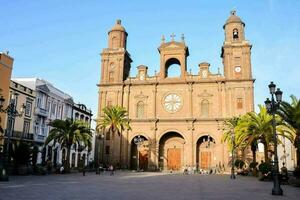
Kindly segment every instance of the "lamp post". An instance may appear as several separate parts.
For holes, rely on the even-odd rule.
[[[137,171],[139,171],[139,147],[143,144],[144,140],[145,139],[140,136],[142,135],[139,135],[134,138],[134,142],[137,146]]]
[[[232,152],[232,157],[231,170],[231,174],[230,178],[232,179],[236,179],[234,168],[234,163],[235,159],[234,155],[235,151],[235,136],[234,131],[233,129],[231,133],[232,146],[232,150],[231,154]]]
[[[8,172],[10,165],[10,140],[13,132],[13,128],[15,119],[15,117],[20,117],[23,115],[25,108],[26,108],[24,104],[22,106],[19,112],[16,109],[16,105],[17,95],[16,93],[12,93],[10,101],[8,106],[6,107],[8,108],[3,108],[5,99],[1,96],[0,99],[0,112],[5,113],[7,113],[7,127],[5,131],[7,136],[6,146],[4,154],[4,163],[0,173],[0,181],[9,181],[9,177]]]
[[[268,85],[270,92],[271,96],[271,100],[268,98],[266,99],[265,104],[268,111],[272,116],[273,137],[274,147],[274,157],[273,176],[273,182],[272,195],[283,195],[283,191],[280,186],[279,173],[278,159],[277,148],[277,137],[276,128],[275,113],[276,111],[279,107],[282,100],[282,94],[283,92],[278,88],[276,91],[276,85],[272,82]],[[274,97],[275,94],[275,98]]]

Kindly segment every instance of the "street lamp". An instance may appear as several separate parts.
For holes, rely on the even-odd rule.
[[[268,98],[266,99],[265,104],[268,111],[272,116],[273,137],[274,147],[274,156],[273,179],[273,184],[272,195],[283,195],[283,191],[281,188],[279,178],[279,168],[278,163],[277,144],[277,137],[276,128],[275,113],[279,106],[282,100],[282,94],[283,92],[278,88],[276,91],[276,85],[272,82],[268,85],[270,92],[271,96],[271,100]],[[274,94],[276,99],[275,101],[274,96]]]
[[[134,138],[134,142],[137,146],[137,171],[139,171],[139,149],[142,144],[143,144],[144,140],[145,139],[140,136],[142,135],[139,135]]]
[[[235,148],[235,136],[234,131],[233,129],[231,133],[232,147],[232,157],[231,170],[231,174],[230,178],[232,179],[236,179],[234,168],[234,164],[235,156],[234,158]]]
[[[15,118],[16,117],[21,117],[23,114],[25,110],[25,104],[22,105],[20,111],[17,111],[16,108],[17,93],[12,93],[10,101],[8,106],[6,107],[8,108],[3,108],[5,99],[1,96],[0,99],[0,112],[5,113],[7,113],[7,127],[5,131],[7,136],[6,148],[3,150],[5,150],[4,155],[4,161],[2,169],[1,167],[0,177],[0,181],[9,181],[8,170],[10,166],[10,151],[9,153],[10,147],[10,139],[12,135]]]

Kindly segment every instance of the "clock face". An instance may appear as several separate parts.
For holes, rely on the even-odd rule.
[[[182,100],[180,96],[176,94],[172,93],[173,94],[169,94],[164,98],[163,105],[165,110],[172,113],[176,112],[181,108],[182,104]]]
[[[114,69],[115,68],[115,64],[113,63],[111,63],[110,66],[111,69]]]
[[[235,72],[237,72],[237,73],[241,72],[241,68],[242,67],[239,66],[235,67]]]

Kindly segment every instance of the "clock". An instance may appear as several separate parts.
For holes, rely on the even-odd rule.
[[[234,71],[235,69],[235,73],[236,71],[237,73],[241,72],[241,68],[242,67],[239,66],[235,67]]]
[[[163,106],[166,111],[172,113],[176,112],[181,108],[182,104],[182,100],[180,96],[174,93],[173,93],[166,95],[163,100]]]
[[[111,63],[110,66],[111,69],[114,69],[115,68],[115,64],[113,63]]]

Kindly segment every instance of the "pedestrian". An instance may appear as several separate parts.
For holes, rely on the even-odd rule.
[[[183,174],[186,175],[188,171],[187,170],[187,165],[183,167]]]
[[[52,170],[52,163],[49,157],[48,158],[46,162],[47,170],[48,174],[50,174]]]
[[[65,172],[64,171],[64,167],[65,166],[61,165],[60,170],[60,174],[64,174]]]
[[[197,169],[195,165],[194,165],[193,169],[193,173],[196,174],[197,173]]]
[[[110,176],[113,176],[114,174],[114,169],[113,165],[110,165],[109,169],[110,173]]]
[[[191,174],[192,173],[192,169],[189,164],[188,169],[188,174]]]

